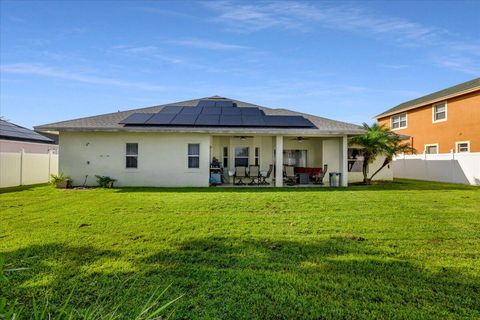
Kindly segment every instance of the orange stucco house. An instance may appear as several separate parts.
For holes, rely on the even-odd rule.
[[[454,152],[458,153],[469,152],[480,152],[480,77],[413,100],[402,103],[374,117],[378,122],[385,125],[397,133],[409,136],[410,142],[418,153],[445,153]]]

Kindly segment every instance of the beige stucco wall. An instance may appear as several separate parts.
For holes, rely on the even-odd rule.
[[[209,182],[209,156],[210,136],[198,134],[141,133],[99,132],[60,132],[60,145],[59,170],[72,178],[74,185],[82,185],[88,174],[87,185],[96,185],[95,175],[106,175],[117,180],[116,186],[163,186],[167,187],[208,186]],[[138,169],[125,168],[126,142],[138,143],[139,152],[138,159]],[[200,169],[188,169],[187,148],[189,143],[200,143]]]
[[[255,152],[255,147],[260,147],[260,170],[268,170],[270,164],[274,164],[273,153],[275,146],[275,137],[269,136],[252,136],[245,139],[233,136],[214,136],[198,134],[176,133],[92,132],[61,132],[60,137],[60,147],[59,170],[72,178],[75,185],[82,185],[88,174],[87,185],[96,185],[95,175],[106,175],[117,180],[116,186],[163,186],[167,187],[208,186],[209,182],[209,166],[211,157],[215,156],[221,163],[223,159],[223,146],[229,147],[229,167],[232,168],[234,163],[234,148],[244,146],[250,148],[250,163],[254,164]],[[309,138],[301,142],[296,141],[294,137],[284,136],[284,149],[307,150],[309,167],[321,167],[328,163],[328,172],[342,171],[342,138]],[[126,142],[139,143],[138,168],[132,169],[125,168]],[[200,169],[187,169],[187,147],[188,143],[200,143]],[[385,168],[377,175],[375,179],[391,180],[393,176],[391,168]],[[361,172],[349,172],[348,177],[348,182],[358,182],[363,180]],[[382,162],[384,157],[380,157],[370,166],[372,173]],[[328,173],[323,182],[328,183]]]
[[[323,155],[324,153],[323,162],[324,164],[328,164],[328,172],[341,172],[341,164],[340,160],[339,153],[341,149],[341,140],[333,138],[329,139],[323,139]],[[377,180],[393,180],[393,169],[391,164],[384,168],[374,177],[374,181]],[[382,165],[385,158],[384,156],[378,156],[369,166],[369,176],[378,169]],[[363,172],[348,172],[348,183],[363,182]],[[326,177],[324,181],[328,181],[328,177]]]
[[[50,152],[57,153],[58,151],[58,145],[52,144],[40,143],[26,142],[22,141],[4,140],[0,140],[0,152],[21,152],[22,150],[26,153],[47,154]]]
[[[212,156],[216,157],[222,164],[223,160],[223,148],[228,146],[229,152],[229,158],[228,163],[230,168],[234,168],[234,151],[236,147],[249,147],[249,163],[253,165],[255,162],[255,148],[260,148],[260,170],[268,170],[270,164],[273,164],[273,137],[269,136],[253,136],[243,139],[237,136],[212,136]]]
[[[376,174],[373,180],[375,181],[382,180],[393,180],[393,163],[391,163],[380,171],[380,172]],[[379,168],[380,168],[383,163],[385,156],[378,156],[369,166],[369,177]],[[363,172],[349,172],[348,182],[350,183],[359,182],[363,182]]]
[[[267,170],[271,164],[274,164],[275,137],[271,136],[252,136],[243,140],[239,137],[215,136],[212,139],[212,156],[214,156],[222,162],[223,158],[223,147],[229,147],[229,167],[233,167],[234,161],[234,151],[235,147],[249,147],[249,162],[253,165],[255,158],[255,148],[260,147],[260,166],[261,170]],[[307,166],[312,167],[318,167],[322,166],[322,138],[309,138],[301,142],[296,141],[296,137],[292,137],[284,136],[284,150],[307,150]]]
[[[323,164],[327,164],[328,166],[327,172],[340,172],[341,161],[340,157],[341,147],[341,140],[338,138],[333,138],[329,139],[325,139],[322,141],[323,153]]]
[[[307,150],[307,167],[322,167],[322,161],[323,151],[322,144],[323,138],[317,138],[311,137],[304,140],[300,142],[294,137],[284,137],[284,150]],[[336,155],[338,158],[338,153]]]

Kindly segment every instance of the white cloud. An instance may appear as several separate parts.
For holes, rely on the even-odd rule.
[[[249,4],[227,1],[219,2],[204,2],[205,6],[218,14],[212,20],[225,24],[229,30],[240,32],[254,32],[274,28],[295,31],[307,32],[319,27],[343,31],[370,37],[378,38],[401,47],[415,47],[431,52],[431,62],[438,66],[475,75],[479,74],[477,65],[480,65],[480,43],[476,40],[470,40],[441,28],[423,25],[403,18],[380,15],[369,12],[364,8],[360,8],[358,4],[338,4],[314,2],[308,3],[294,1],[282,2],[260,2],[253,4]]]
[[[480,66],[477,62],[476,64],[471,57],[463,56],[459,56],[452,55],[450,56],[443,56],[439,57],[439,56],[433,58],[436,63],[440,66],[455,70],[476,76],[480,76]]]
[[[189,47],[202,49],[217,50],[236,50],[249,49],[249,47],[240,45],[226,43],[202,39],[197,39],[193,38],[195,39],[174,40],[168,42],[177,45]]]
[[[405,64],[381,64],[380,67],[388,69],[396,69],[394,70],[404,69],[409,67],[409,65]]]
[[[16,63],[14,64],[8,64],[0,66],[0,72],[5,73],[34,75],[67,80],[81,82],[91,84],[115,86],[134,88],[143,90],[154,91],[163,91],[167,89],[167,87],[148,83],[126,81],[110,78],[90,75],[79,73],[75,73],[70,71],[37,64],[21,63]]]
[[[149,45],[145,46],[123,45],[116,45],[111,48],[111,51],[122,54],[144,58],[160,61],[162,61],[173,64],[181,64],[186,62],[185,60],[177,57],[174,57],[164,54],[160,48],[156,46]]]
[[[425,26],[400,18],[375,16],[355,6],[345,4],[333,6],[316,3],[312,4],[292,1],[284,2],[264,2],[253,4],[247,4],[224,1],[222,2],[207,2],[203,4],[219,14],[213,20],[227,24],[230,29],[247,32],[251,32],[271,28],[294,29],[306,31],[313,29],[313,24],[319,24],[325,27],[375,35],[396,35],[395,40],[417,40],[425,41],[432,39],[445,32],[439,29]]]

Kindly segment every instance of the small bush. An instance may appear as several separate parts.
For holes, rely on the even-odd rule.
[[[108,176],[102,176],[96,175],[97,181],[98,186],[104,188],[110,188],[113,186],[113,182],[117,180],[111,178]]]
[[[54,184],[62,182],[71,180],[71,178],[70,177],[63,174],[64,173],[59,173],[58,175],[52,174],[51,173],[50,183]]]

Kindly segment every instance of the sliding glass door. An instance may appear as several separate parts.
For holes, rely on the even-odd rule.
[[[298,167],[307,167],[307,150],[284,150],[283,153],[283,164]]]

